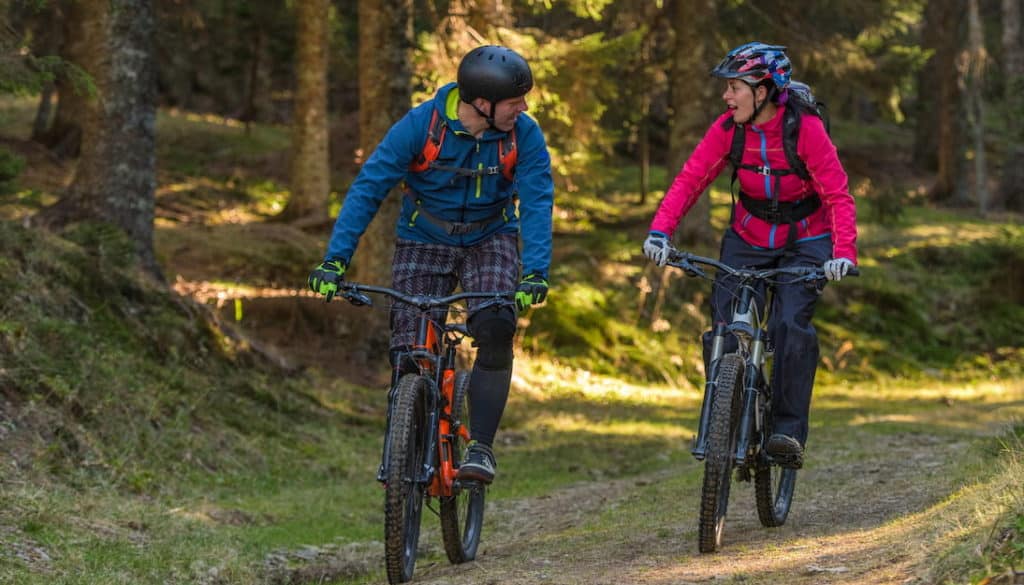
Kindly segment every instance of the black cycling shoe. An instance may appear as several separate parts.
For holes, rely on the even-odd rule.
[[[461,481],[477,481],[488,484],[493,481],[496,471],[496,463],[492,449],[487,445],[474,441],[468,447],[466,458],[459,467],[457,479]]]
[[[777,433],[771,435],[768,440],[765,447],[766,452],[777,463],[781,466],[787,468],[798,469],[802,467],[803,459],[803,449],[799,442],[794,438],[787,435]]]

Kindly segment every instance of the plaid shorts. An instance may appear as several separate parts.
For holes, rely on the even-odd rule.
[[[472,247],[464,247],[422,243],[398,238],[393,263],[393,288],[406,294],[444,296],[452,294],[460,283],[464,292],[512,291],[518,284],[520,268],[517,234],[500,233]],[[419,316],[417,308],[396,301],[391,308],[391,347],[410,346],[414,343]],[[491,303],[486,299],[468,299],[469,314],[479,309],[482,303]],[[431,313],[437,323],[445,323],[447,310],[439,309]]]

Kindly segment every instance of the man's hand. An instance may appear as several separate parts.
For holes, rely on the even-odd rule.
[[[547,280],[538,274],[529,274],[522,279],[516,290],[515,299],[517,309],[520,313],[532,305],[544,302],[548,291],[549,286]]]
[[[834,258],[825,262],[822,267],[828,280],[834,281],[838,281],[842,279],[854,265],[852,261],[846,258]]]
[[[647,237],[643,245],[643,251],[644,255],[658,266],[663,267],[667,264],[671,247],[666,235],[659,232],[651,232]]]
[[[347,268],[347,263],[343,260],[326,260],[312,271],[308,279],[308,284],[311,290],[316,293],[327,297],[325,301],[329,302],[338,291],[338,284],[343,280],[343,276]]]

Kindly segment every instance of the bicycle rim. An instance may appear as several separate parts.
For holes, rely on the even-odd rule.
[[[739,413],[739,403],[742,393],[744,364],[740,356],[733,354],[723,357],[719,367],[708,429],[708,444],[701,495],[698,536],[700,553],[714,552],[721,545],[727,511],[735,444],[736,425]]]
[[[389,583],[402,583],[410,580],[415,566],[424,493],[422,484],[417,481],[423,464],[426,379],[412,373],[401,378],[395,391],[390,430],[390,453],[385,493],[385,558]]]

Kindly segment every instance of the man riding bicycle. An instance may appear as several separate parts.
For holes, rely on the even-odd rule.
[[[784,138],[787,123],[802,105],[791,90],[791,64],[784,47],[752,42],[733,49],[710,74],[725,81],[724,99],[728,109],[713,123],[670,186],[653,219],[643,250],[646,256],[661,267],[669,261],[669,239],[681,219],[732,158],[732,147],[738,146],[733,164],[740,191],[721,245],[720,261],[731,266],[754,268],[801,266],[822,266],[829,280],[840,280],[856,262],[856,224],[854,199],[849,194],[847,176],[821,119],[808,110],[797,119],[796,166],[789,159]],[[811,321],[820,290],[801,284],[777,285],[769,332],[775,348],[772,374],[774,430],[765,447],[768,453],[799,467],[807,438],[810,401],[819,354],[817,335]],[[735,278],[719,272],[711,297],[713,325],[728,320],[735,291]],[[710,352],[710,331],[704,335],[705,362]]]
[[[516,290],[515,307],[493,302],[471,302],[467,325],[478,347],[469,387],[471,443],[465,460],[459,468],[459,479],[492,482],[497,468],[492,446],[508,398],[513,361],[513,341],[518,312],[544,301],[548,290],[548,273],[551,253],[553,186],[549,155],[542,132],[534,120],[523,114],[528,108],[525,96],[533,87],[533,75],[525,59],[509,48],[490,45],[474,49],[461,59],[456,82],[442,86],[433,99],[412,109],[392,127],[362,168],[348,192],[329,241],[324,261],[310,273],[308,284],[318,294],[333,295],[348,268],[357,243],[392,187],[404,181],[404,194],[393,261],[393,288],[408,294],[447,296],[459,285],[467,292]],[[402,368],[395,358],[414,343],[417,316],[408,306],[396,302],[391,311],[391,367]],[[519,250],[519,235],[522,240],[522,259]]]

